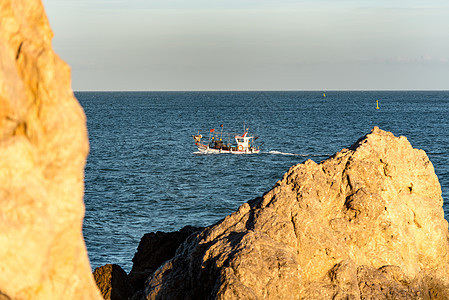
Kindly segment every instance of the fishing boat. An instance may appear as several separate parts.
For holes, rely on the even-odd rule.
[[[260,146],[255,146],[255,141],[259,138],[249,135],[249,128],[244,129],[244,133],[240,135],[239,134],[223,132],[223,125],[220,125],[222,130],[218,132],[213,129],[209,129],[209,137],[207,141],[203,140],[204,136],[201,134],[201,130],[199,130],[197,135],[193,135],[194,140],[197,148],[200,153],[209,154],[220,154],[224,153],[239,154],[255,154],[260,152]],[[234,141],[230,142],[233,137]]]

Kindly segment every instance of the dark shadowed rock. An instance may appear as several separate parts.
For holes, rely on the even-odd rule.
[[[184,242],[188,236],[203,229],[198,227],[187,226],[176,232],[165,232],[147,233],[142,237],[137,250],[132,260],[133,264],[132,270],[129,274],[129,279],[135,291],[143,289],[145,281],[148,277],[151,274],[166,261],[174,257],[176,250],[180,244]]]
[[[95,269],[93,273],[95,280],[100,291],[102,295],[105,300],[126,300],[130,298],[133,294],[133,290],[128,280],[128,277],[125,271],[119,266],[115,264],[108,264],[101,267]]]
[[[441,189],[432,165],[424,151],[413,149],[405,137],[397,137],[376,127],[349,149],[345,149],[319,164],[310,160],[292,167],[274,187],[262,197],[244,204],[234,213],[196,235],[191,235],[178,249],[175,256],[154,272],[146,281],[145,294],[148,299],[449,299],[449,260],[448,225],[443,215]]]

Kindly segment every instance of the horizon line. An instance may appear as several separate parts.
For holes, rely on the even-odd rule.
[[[355,92],[353,91],[360,92],[411,92],[409,91],[418,92],[448,92],[449,89],[371,89],[332,89],[328,90],[322,89],[316,89],[310,90],[306,89],[300,90],[291,89],[287,89],[259,90],[200,90],[72,90],[74,92],[136,92]]]

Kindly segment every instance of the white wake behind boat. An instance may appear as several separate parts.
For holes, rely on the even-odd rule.
[[[193,136],[197,148],[200,153],[211,154],[220,154],[224,153],[239,154],[256,154],[260,152],[260,146],[255,146],[255,142],[258,138],[248,134],[248,127],[242,135],[237,135],[233,133],[215,132],[215,129],[211,129],[209,135],[209,140],[206,142],[202,142],[203,136],[198,130],[198,134]],[[235,138],[234,139],[235,143],[231,143],[231,137]],[[223,139],[227,139],[227,143],[224,143]],[[220,126],[223,128],[223,125]]]

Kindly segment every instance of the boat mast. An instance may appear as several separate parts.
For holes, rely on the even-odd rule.
[[[211,130],[209,134],[209,139],[207,147],[208,149],[210,144],[211,144],[211,140],[212,132]]]

